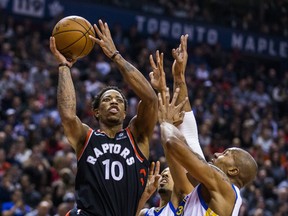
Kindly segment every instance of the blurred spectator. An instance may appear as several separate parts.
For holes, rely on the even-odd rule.
[[[67,191],[71,196],[71,192],[75,191],[74,190],[74,184],[75,176],[69,168],[62,168],[59,172],[60,178],[56,181],[53,182],[52,187],[52,193],[53,201],[55,206],[59,206],[64,200],[63,199],[65,198],[67,202],[72,197],[66,194]],[[73,201],[75,201],[73,198],[72,202]],[[72,193],[73,197],[74,198],[74,196]]]
[[[34,209],[34,207],[35,209],[40,202],[42,197],[42,195],[36,189],[36,184],[31,180],[31,176],[27,174],[23,174],[20,179],[20,184],[22,189],[23,195],[23,199],[25,203]]]
[[[263,127],[260,132],[259,136],[257,138],[256,136],[255,144],[261,147],[263,152],[266,154],[268,154],[271,146],[272,146],[273,142],[272,131],[270,127]]]
[[[16,189],[12,194],[11,201],[2,203],[2,207],[1,214],[4,216],[12,216],[10,215],[17,216],[23,216],[28,213],[33,209],[23,201],[23,195],[20,189]]]
[[[10,164],[7,160],[6,162],[6,154],[4,149],[2,148],[0,148],[0,179],[1,179],[3,175],[8,171],[11,166],[11,162]]]
[[[269,105],[270,105],[271,101],[271,99],[267,92],[265,92],[265,87],[263,82],[259,81],[256,84],[256,85],[255,89],[251,92],[251,96],[250,97],[251,103],[256,103],[258,107],[262,110],[263,109]]]
[[[51,214],[52,204],[49,202],[44,200],[40,202],[37,206],[37,208],[30,212],[24,215],[27,216],[50,216]]]
[[[16,154],[14,158],[15,160],[21,164],[26,162],[29,158],[32,153],[31,149],[28,148],[26,142],[25,137],[21,136],[18,136],[16,142]]]
[[[6,174],[2,176],[0,184],[0,203],[2,203],[7,202],[11,200],[11,195],[15,188],[12,181],[11,182],[11,177],[7,172]]]

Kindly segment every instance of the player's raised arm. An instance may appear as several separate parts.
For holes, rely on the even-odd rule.
[[[173,90],[174,92],[176,88],[180,89],[178,98],[176,104],[177,104],[182,101],[188,96],[188,92],[186,82],[185,75],[186,67],[188,59],[187,46],[188,35],[186,34],[187,35],[182,35],[180,38],[180,43],[177,49],[172,49],[172,55],[174,59],[173,65],[172,65],[173,85]],[[189,112],[191,111],[191,107],[190,103],[186,103],[183,109],[184,111]]]
[[[156,52],[156,61],[153,60],[152,56],[150,56],[150,63],[152,68],[156,68],[150,73],[150,80],[151,84],[155,90],[159,92],[158,96],[159,100],[158,107],[159,105],[159,118],[161,122],[161,115],[169,115],[172,123],[177,125],[182,122],[185,111],[181,111],[185,105],[185,101],[181,104],[176,105],[176,101],[178,101],[178,97],[180,92],[180,89],[175,90],[174,92],[172,101],[170,103],[170,98],[169,89],[166,85],[165,74],[163,63],[163,53],[159,54],[159,51]],[[178,207],[179,203],[183,198],[186,195],[192,191],[193,187],[186,177],[186,170],[174,159],[167,153],[164,147],[165,154],[170,170],[174,183],[173,191],[171,196],[171,200],[174,207]],[[165,106],[167,110],[161,109],[161,106]],[[159,65],[158,68],[154,66]]]
[[[188,92],[185,75],[188,58],[187,48],[188,36],[187,34],[181,36],[179,45],[176,49],[172,49],[172,55],[174,59],[172,68],[173,80],[173,89],[179,88],[179,94],[177,99],[176,104],[180,103],[188,96]],[[177,127],[182,132],[186,139],[188,145],[196,152],[204,158],[205,158],[199,142],[197,125],[195,117],[191,107],[190,100],[184,105],[183,110],[185,111],[185,115],[182,124]]]
[[[174,181],[174,186],[171,198],[171,200],[174,206],[177,207],[179,203],[179,201],[183,199],[185,195],[186,195],[192,191],[194,187],[187,178],[186,171],[183,167],[176,159],[170,155],[174,153],[168,151],[165,143],[161,140],[165,153],[170,171]],[[176,103],[179,93],[179,88],[176,89],[173,95],[171,102],[170,101],[170,97],[169,90],[167,87],[165,94],[166,99],[167,100],[163,101],[161,96],[162,95],[158,94],[159,106],[158,118],[160,125],[164,120],[172,124],[173,124],[175,118],[176,119],[183,120],[184,115],[185,111],[181,111],[189,99],[187,98],[179,104],[177,106]],[[186,141],[184,136],[182,134],[181,139],[185,144]],[[162,132],[161,135],[162,138]]]
[[[57,50],[54,37],[50,37],[50,49],[55,58],[58,63],[59,67],[58,85],[57,92],[57,103],[58,109],[61,119],[65,134],[69,142],[76,152],[79,153],[79,148],[80,150],[83,144],[88,130],[88,126],[84,125],[76,115],[76,98],[74,86],[73,81],[71,75],[70,69],[76,60],[69,61]]]
[[[149,74],[150,80],[150,82],[152,86],[157,92],[161,94],[163,100],[165,100],[165,94],[167,86],[166,83],[166,78],[164,70],[164,66],[163,62],[164,54],[159,52],[159,50],[157,50],[155,54],[155,62],[152,55],[149,56],[150,63],[152,70]]]
[[[132,89],[135,93],[141,100],[138,107],[137,114],[131,121],[130,127],[131,131],[139,146],[143,154],[148,158],[149,156],[149,141],[152,135],[155,126],[157,121],[157,111],[158,107],[157,96],[155,92],[148,81],[139,70],[132,65],[132,64],[125,60],[117,50],[114,43],[107,22],[103,23],[100,19],[97,27],[96,23],[94,26],[98,38],[91,37],[102,49],[106,56],[110,58],[116,65],[120,71],[123,77],[126,82]]]

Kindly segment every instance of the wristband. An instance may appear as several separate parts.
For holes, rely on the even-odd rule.
[[[113,60],[116,56],[117,54],[118,56],[119,52],[117,49],[112,56],[111,59]]]
[[[66,63],[60,63],[58,66],[58,67],[65,66],[69,68],[70,70],[70,66]]]

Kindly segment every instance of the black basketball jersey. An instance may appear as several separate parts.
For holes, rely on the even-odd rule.
[[[108,216],[134,216],[137,209],[138,202],[146,186],[149,165],[147,160],[141,152],[134,140],[129,128],[126,128],[116,134],[115,138],[110,138],[104,133],[90,129],[87,135],[84,148],[78,159],[76,181],[75,187],[76,191],[76,196],[77,208],[85,211],[87,215]]]

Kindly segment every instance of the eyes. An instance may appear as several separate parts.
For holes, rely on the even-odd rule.
[[[109,102],[114,99],[111,97],[104,97],[102,100],[102,102]],[[115,99],[117,103],[124,103],[124,100],[120,97],[116,97]]]
[[[169,177],[169,173],[170,175],[169,171],[163,171],[161,174],[162,177],[166,176],[164,177]]]
[[[222,154],[223,155],[227,155],[230,151],[229,150],[225,150]]]
[[[225,156],[228,156],[229,154],[229,150],[226,150],[222,153],[215,153],[216,157],[217,158]]]

